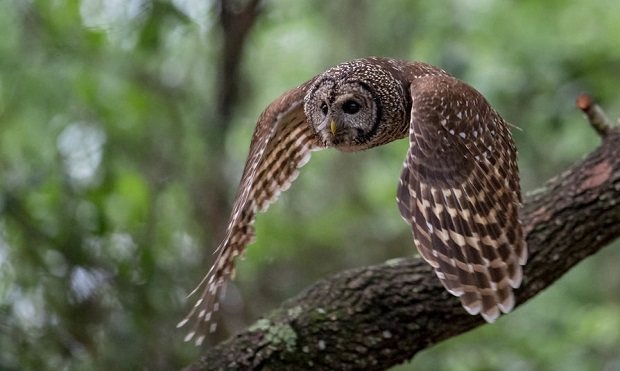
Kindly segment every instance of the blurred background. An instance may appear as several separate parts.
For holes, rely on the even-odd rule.
[[[614,0],[438,1],[354,0],[330,1],[100,0],[7,0],[0,2],[0,236],[0,370],[177,369],[198,358],[200,350],[182,340],[186,331],[174,328],[195,301],[184,299],[205,274],[226,225],[256,121],[263,109],[280,94],[341,61],[372,55],[418,60],[438,65],[480,90],[505,119],[514,124],[524,191],[531,191],[597,147],[600,140],[573,103],[581,92],[591,93],[614,119],[620,116],[620,2]],[[316,152],[290,191],[257,220],[257,240],[238,267],[237,279],[228,288],[216,333],[206,341],[211,345],[228,337],[329,273],[416,253],[408,226],[402,221],[395,203],[395,189],[408,143],[404,140],[368,152],[345,154],[333,150]],[[616,243],[580,264],[555,285],[499,321],[433,347],[394,370],[619,370],[620,364],[620,250]]]

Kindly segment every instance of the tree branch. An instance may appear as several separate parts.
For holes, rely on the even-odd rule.
[[[576,101],[577,106],[585,113],[591,125],[597,132],[601,136],[605,136],[608,131],[612,128],[611,122],[598,104],[596,104],[588,94],[581,94]]]
[[[238,335],[214,347],[206,349],[202,359],[189,366],[190,370],[245,369],[277,370],[284,369],[354,369],[381,370],[408,360],[418,352],[436,343],[484,324],[480,316],[472,316],[466,313],[457,299],[444,289],[428,264],[417,258],[392,260],[383,264],[345,271],[320,281]],[[598,251],[620,235],[620,214],[616,205],[620,202],[620,129],[608,127],[604,130],[595,129],[602,137],[602,144],[586,158],[526,198],[523,213],[523,220],[530,259],[525,267],[522,287],[516,290],[516,302],[520,305],[550,285],[580,261]],[[577,103],[585,112],[594,104],[582,101]]]

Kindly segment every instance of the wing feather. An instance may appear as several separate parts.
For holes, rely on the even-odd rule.
[[[195,337],[196,344],[200,345],[203,341],[207,331],[215,332],[216,324],[213,320],[214,313],[219,310],[219,299],[224,292],[226,283],[229,277],[234,277],[235,269],[235,257],[244,253],[246,246],[254,241],[254,229],[253,225],[257,211],[265,211],[277,199],[280,194],[288,189],[299,173],[298,169],[309,161],[311,151],[323,149],[307,122],[303,107],[303,98],[310,82],[288,91],[268,106],[259,119],[250,145],[250,149],[225,236],[216,251],[216,260],[205,277],[190,295],[200,290],[200,296],[192,310],[176,327],[181,327],[195,317],[195,323],[184,340],[188,341]]]
[[[415,242],[421,255],[434,269],[447,290],[460,298],[465,309],[472,314],[480,314],[490,323],[501,313],[510,311],[515,304],[512,289],[519,286],[522,278],[521,267],[525,262],[527,253],[518,214],[521,200],[515,149],[507,125],[480,94],[468,85],[450,76],[427,76],[413,80],[411,87],[412,101],[410,132],[410,145],[399,183],[397,200],[401,214],[412,227]]]

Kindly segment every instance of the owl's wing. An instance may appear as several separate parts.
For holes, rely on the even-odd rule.
[[[519,210],[521,201],[516,152],[507,124],[490,106],[480,93],[465,83],[448,76],[429,76],[413,80],[411,86],[412,103],[410,129],[410,147],[405,160],[397,192],[397,202],[402,216],[412,226],[415,243],[421,255],[433,268],[447,290],[460,298],[463,306],[471,314],[481,314],[486,321],[493,322],[501,312],[508,313],[514,305],[513,288],[517,288],[522,280],[522,266],[526,262],[527,252],[519,217]]]
[[[235,257],[244,253],[246,246],[254,241],[254,230],[253,225],[257,211],[264,211],[276,200],[280,193],[288,189],[298,175],[298,169],[309,161],[311,151],[322,149],[306,119],[303,106],[303,100],[308,83],[290,90],[269,105],[260,117],[251,141],[249,153],[240,183],[238,192],[224,239],[216,250],[217,258],[207,274],[198,286],[190,295],[202,289],[199,299],[191,311],[176,327],[181,327],[195,316],[196,322],[184,340],[188,341],[197,336],[195,341],[198,346],[203,342],[207,330],[214,332],[216,323],[211,323],[213,313],[219,309],[219,297],[223,293],[227,279],[234,276],[235,268]]]

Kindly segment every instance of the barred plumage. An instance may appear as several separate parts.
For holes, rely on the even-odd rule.
[[[285,93],[268,107],[259,118],[225,237],[218,249],[215,263],[195,291],[202,290],[199,300],[180,326],[195,317],[196,321],[185,340],[196,338],[196,344],[201,344],[208,329],[214,330],[213,313],[218,310],[218,300],[229,277],[234,276],[234,261],[254,239],[253,222],[257,211],[264,211],[297,177],[298,169],[308,161],[311,151],[332,147],[342,151],[363,150],[409,136],[410,144],[398,186],[397,203],[402,216],[412,227],[414,240],[420,254],[434,269],[441,282],[450,293],[459,296],[464,307],[471,314],[478,314],[491,323],[503,312],[509,312],[514,305],[513,289],[520,285],[527,253],[518,213],[521,201],[516,151],[507,124],[476,90],[440,69],[423,63],[381,58],[365,58],[341,64],[313,78],[299,87]]]
[[[235,275],[235,257],[243,254],[246,246],[254,241],[254,230],[253,225],[256,212],[266,210],[270,204],[276,200],[280,193],[286,190],[298,175],[298,169],[309,161],[311,151],[320,149],[313,132],[307,122],[303,109],[304,88],[296,88],[287,92],[271,104],[260,117],[251,142],[250,151],[243,173],[229,224],[224,239],[216,250],[217,258],[209,271],[190,296],[202,289],[200,297],[190,312],[176,327],[182,327],[194,316],[196,321],[184,340],[189,341],[196,335],[195,345],[201,345],[207,332],[215,332],[216,324],[213,320],[213,314],[219,310],[219,297],[223,294],[227,279]]]
[[[521,285],[521,267],[526,261],[526,250],[518,214],[521,201],[516,153],[506,122],[495,112],[481,95],[468,85],[448,76],[416,79],[411,86],[411,93],[414,98],[410,131],[410,146],[399,184],[397,201],[403,218],[413,226],[414,239],[422,257],[433,267],[446,289],[460,298],[465,309],[472,314],[480,314],[489,322],[493,322],[501,312],[509,312],[515,304],[512,289]]]

